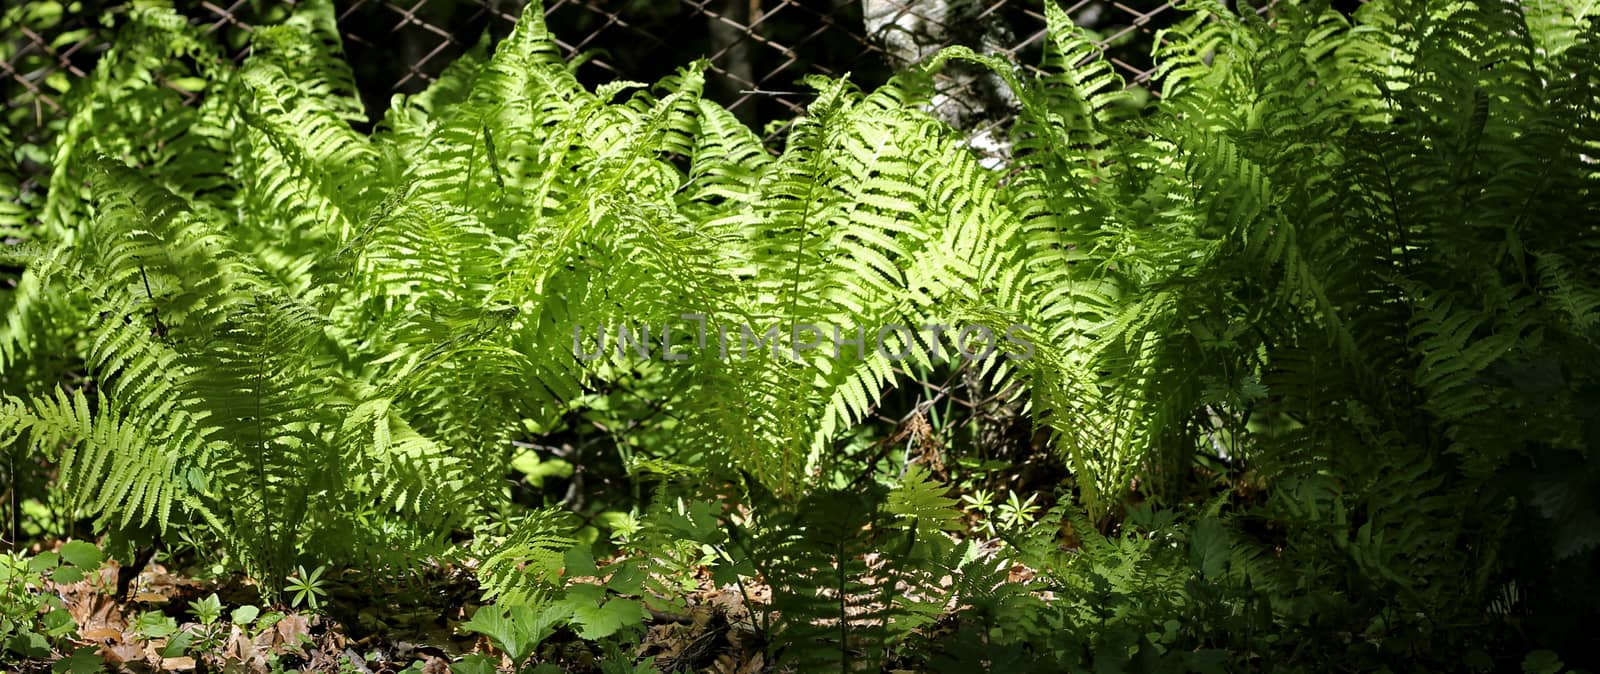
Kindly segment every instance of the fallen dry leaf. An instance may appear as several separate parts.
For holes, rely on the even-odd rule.
[[[119,642],[113,645],[101,647],[99,654],[108,665],[119,665],[127,663],[144,661],[144,651],[141,645]]]
[[[114,640],[121,641],[123,637],[123,633],[121,630],[109,627],[96,627],[94,628],[82,629],[79,633],[82,638],[86,640],[93,641]]]
[[[196,663],[194,657],[182,656],[184,657],[162,658],[161,665],[164,670],[171,671],[187,671],[195,669]]]

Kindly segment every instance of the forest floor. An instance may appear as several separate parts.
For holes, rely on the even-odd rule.
[[[71,656],[57,661],[50,672],[99,672],[101,666],[123,672],[220,672],[260,674],[294,671],[376,674],[405,672],[475,674],[478,670],[450,665],[475,652],[497,662],[502,672],[516,669],[485,637],[460,628],[481,607],[479,586],[469,570],[434,566],[405,580],[388,585],[333,573],[324,580],[325,595],[318,610],[253,610],[260,595],[254,584],[235,575],[206,581],[177,574],[161,563],[148,563],[129,585],[127,596],[116,597],[120,564],[108,559],[96,572],[70,584],[47,581],[45,590],[57,592],[78,627],[73,651],[86,654],[79,664]],[[655,668],[642,671],[690,671],[720,674],[754,674],[771,670],[765,646],[746,605],[746,599],[764,605],[771,590],[763,585],[716,587],[711,570],[702,566],[695,575],[697,588],[678,598],[686,608],[682,613],[649,612],[641,640],[630,650],[608,653],[564,628],[542,642],[532,662],[552,664],[561,671],[598,671],[606,659],[625,659],[630,666],[649,661]],[[222,608],[221,617],[206,625],[195,605],[214,596]],[[1011,569],[1011,582],[1027,582],[1034,574],[1018,564]],[[255,618],[241,619],[225,607],[246,607]],[[60,543],[41,547],[40,552],[57,549]]]
[[[97,654],[106,666],[132,672],[175,671],[268,673],[294,670],[377,674],[406,671],[442,674],[451,671],[450,663],[471,652],[488,655],[509,670],[511,663],[489,646],[489,639],[457,628],[479,608],[477,582],[467,570],[432,567],[400,584],[374,591],[371,583],[332,574],[325,585],[327,594],[319,611],[267,610],[254,620],[230,621],[225,610],[222,619],[205,626],[193,605],[215,594],[223,607],[251,606],[260,598],[256,586],[235,576],[203,581],[175,574],[162,564],[149,563],[130,585],[127,597],[115,597],[120,566],[109,559],[98,571],[74,583],[48,583],[46,590],[58,592],[78,627],[77,648]],[[651,613],[637,648],[623,655],[637,661],[651,659],[661,671],[709,671],[721,674],[752,674],[768,668],[764,652],[738,588],[715,588],[709,569],[701,569],[696,578],[699,588],[683,597],[687,610],[681,614]],[[561,630],[541,644],[535,661],[553,664],[566,671],[594,671],[605,654],[567,630]],[[77,671],[66,658],[55,669]],[[759,601],[764,588],[745,588]]]

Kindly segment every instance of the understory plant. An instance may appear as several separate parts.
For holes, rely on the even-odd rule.
[[[686,602],[677,581],[703,568],[744,596],[765,653],[804,672],[912,667],[941,671],[1496,671],[1584,656],[1600,533],[1593,448],[1600,445],[1600,43],[1590,2],[1372,0],[1351,16],[1320,2],[1280,3],[1263,13],[1195,0],[1188,19],[1159,36],[1153,103],[1135,95],[1053,1],[1039,69],[956,48],[868,93],[842,79],[812,78],[813,102],[769,144],[704,95],[704,62],[659,82],[582,87],[531,3],[510,37],[472,49],[419,95],[397,96],[371,131],[327,1],[302,2],[282,24],[259,27],[238,64],[170,8],[138,6],[121,19],[116,44],[68,97],[43,201],[0,208],[0,437],[11,464],[47,477],[54,497],[126,559],[178,531],[255,580],[270,599],[319,606],[322,568],[358,568],[375,578],[444,563],[470,566],[490,601],[467,625],[531,668],[557,631],[616,646]],[[911,383],[954,373],[987,381],[996,398],[1019,409],[1060,478],[973,516],[909,447],[928,435],[891,436],[872,425],[887,412],[923,420],[934,398],[891,411]],[[1016,93],[1015,156],[1002,170],[985,168],[958,133],[927,114],[934,74],[954,59],[990,67]],[[598,527],[594,511],[507,479],[526,474],[570,485],[583,452],[606,454],[616,507]],[[0,197],[20,194],[16,172],[0,172]]]

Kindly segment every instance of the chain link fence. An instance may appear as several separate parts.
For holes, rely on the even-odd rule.
[[[545,0],[545,16],[561,47],[581,62],[579,76],[592,84],[620,78],[650,82],[699,57],[710,61],[708,94],[756,127],[802,112],[810,93],[797,81],[806,74],[846,75],[867,88],[883,82],[896,68],[922,59],[947,45],[961,44],[1032,66],[1045,36],[1042,2],[1055,0]],[[377,118],[393,93],[419,92],[457,57],[486,35],[494,40],[507,34],[523,8],[521,0],[335,0],[339,25],[368,109]],[[118,2],[52,0],[24,3],[0,13],[0,85],[14,141],[19,130],[38,131],[61,112],[61,97],[74,80],[85,76],[108,46],[115,17],[127,10]],[[1181,15],[1163,0],[1067,0],[1062,8],[1091,33],[1129,83],[1142,83],[1152,75],[1148,55],[1155,33]],[[240,56],[254,27],[283,19],[293,3],[252,0],[176,1],[177,9]],[[974,78],[948,75],[942,82],[952,99],[982,99],[990,94],[974,90]]]

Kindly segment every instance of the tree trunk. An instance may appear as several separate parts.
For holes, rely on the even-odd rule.
[[[885,53],[894,67],[903,68],[923,62],[945,46],[964,45],[980,53],[997,53],[1014,43],[1010,28],[997,14],[984,15],[986,4],[980,0],[861,0],[867,33]],[[942,120],[967,133],[974,149],[989,155],[992,164],[1002,162],[1009,157],[1008,145],[991,127],[1011,113],[1015,103],[1015,97],[1001,78],[986,69],[968,63],[953,63],[944,67],[937,84],[930,112]]]

